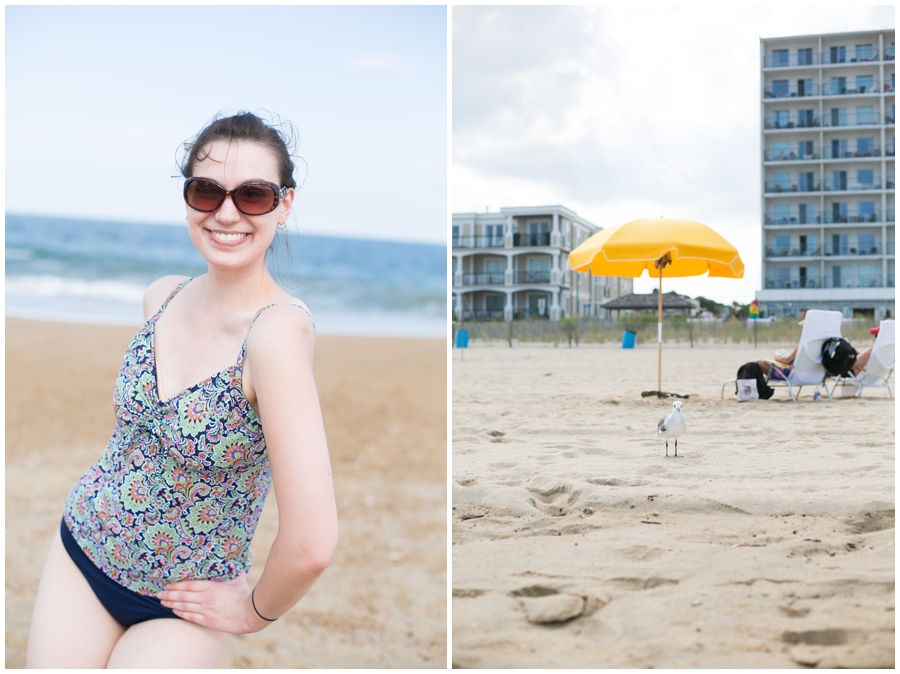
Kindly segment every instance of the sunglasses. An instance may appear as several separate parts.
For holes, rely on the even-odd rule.
[[[188,206],[195,210],[206,213],[214,212],[223,204],[226,197],[230,195],[238,211],[249,216],[263,215],[271,212],[277,208],[287,189],[265,181],[253,181],[242,184],[232,190],[227,190],[212,180],[194,177],[186,180],[184,186],[184,199]]]

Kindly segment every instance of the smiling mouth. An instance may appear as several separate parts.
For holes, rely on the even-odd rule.
[[[207,230],[213,239],[222,243],[235,243],[249,236],[249,233],[240,232],[230,233]]]

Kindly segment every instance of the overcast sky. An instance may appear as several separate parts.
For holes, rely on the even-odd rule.
[[[272,111],[291,121],[301,137],[298,154],[308,162],[308,175],[294,204],[300,232],[445,244],[447,228],[447,16],[445,7],[138,6],[6,6],[6,208],[7,212],[184,224],[184,207],[175,162],[176,150],[220,111]],[[301,164],[299,180],[307,173]]]
[[[664,289],[726,301],[750,302],[760,285],[760,163],[759,38],[894,28],[894,6],[826,5],[807,7],[784,5],[759,6],[705,3],[701,8],[627,7],[453,7],[452,208],[453,212],[496,211],[501,207],[561,204],[604,228],[641,217],[663,216],[696,220],[711,226],[737,247],[747,268],[743,280],[684,279],[664,281]],[[635,282],[636,292],[650,292],[657,282],[646,277]]]

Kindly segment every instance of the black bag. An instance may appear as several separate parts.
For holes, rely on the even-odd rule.
[[[830,376],[848,376],[856,361],[857,356],[857,352],[848,341],[842,338],[830,338],[824,342],[821,353],[822,357],[822,364]]]
[[[737,379],[756,379],[757,385],[757,391],[760,399],[768,400],[775,393],[774,389],[766,384],[766,379],[758,363],[751,361],[740,367],[737,373]]]

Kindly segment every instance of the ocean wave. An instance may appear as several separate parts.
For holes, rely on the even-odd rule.
[[[126,282],[109,280],[92,280],[77,278],[68,278],[46,275],[39,276],[14,276],[6,278],[6,295],[23,297],[56,298],[82,298],[120,302],[128,304],[141,304],[146,286]]]

